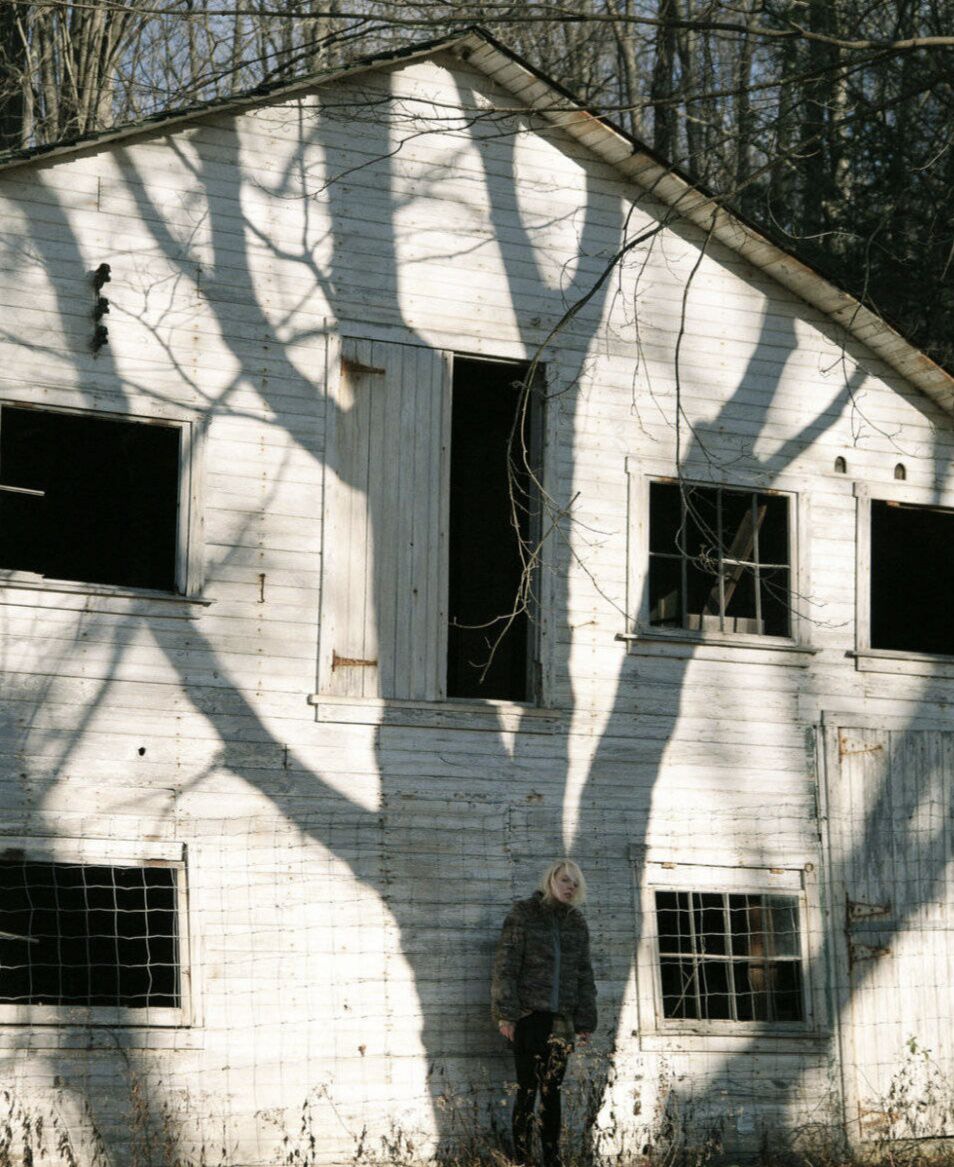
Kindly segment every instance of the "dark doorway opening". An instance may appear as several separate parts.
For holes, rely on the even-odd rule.
[[[76,414],[4,406],[0,412],[0,484],[40,493],[18,493],[0,488],[0,568],[35,573],[55,579],[169,591],[175,591],[179,486],[180,427]]]
[[[449,607],[447,695],[452,698],[489,698],[529,702],[534,698],[532,597],[535,581],[530,579],[530,605],[519,605],[519,597],[526,593],[525,554],[539,540],[539,492],[533,479],[539,477],[541,438],[541,396],[535,386],[527,395],[523,388],[530,369],[525,364],[456,357],[454,362],[449,503]]]

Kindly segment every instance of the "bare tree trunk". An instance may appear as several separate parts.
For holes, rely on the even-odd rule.
[[[635,41],[626,24],[614,23],[613,32],[616,49],[617,71],[617,85],[620,109],[620,123],[632,134],[640,136],[643,132],[641,112],[639,74],[636,56]],[[631,12],[631,0],[611,0],[612,11],[625,19],[629,17]]]
[[[643,128],[639,98],[639,76],[634,47],[632,38],[620,34],[619,26],[613,25],[617,48],[618,76],[618,86],[621,124],[632,134],[638,136],[643,133]]]
[[[676,15],[675,0],[659,0],[658,16],[661,23],[657,26],[654,62],[651,83],[650,95],[654,120],[653,145],[656,152],[667,159],[672,159],[675,153],[677,124],[676,113],[673,101],[675,87],[674,78],[676,47],[676,30],[670,22]]]
[[[22,21],[28,18],[27,5],[10,2],[0,10],[0,107],[0,150],[17,148],[25,144],[26,96],[29,90],[29,69],[28,46],[23,36]]]
[[[785,79],[793,75],[797,67],[797,47],[795,41],[785,41],[781,47],[778,67],[781,79],[778,92],[774,130],[768,149],[775,161],[770,172],[769,185],[769,212],[771,219],[788,229],[795,206],[793,148],[798,136],[796,89],[795,83],[785,83]]]
[[[681,75],[681,87],[684,97],[689,98],[696,92],[708,88],[713,81],[699,67],[698,34],[692,30],[683,28],[677,32],[676,43]],[[698,117],[697,102],[686,100],[684,118],[687,152],[685,167],[692,178],[699,178],[704,162],[705,153],[704,140],[704,128]]]
[[[198,50],[196,42],[197,26],[194,17],[194,9],[193,0],[186,0],[187,17],[185,21],[188,56],[188,75],[194,79],[199,75],[199,65]]]
[[[702,128],[700,153],[697,157],[695,174],[702,181],[712,184],[720,169],[723,151],[722,145],[720,105],[713,92],[718,88],[718,71],[714,54],[713,33],[705,31],[698,34],[696,39],[701,65],[697,72],[699,99],[693,103],[693,114]]]
[[[41,17],[36,24],[39,35],[39,74],[37,82],[42,96],[42,113],[38,125],[39,135],[46,141],[53,141],[59,135],[61,122],[60,113],[58,56],[56,46],[56,31],[55,18],[52,9],[41,10]]]
[[[230,81],[230,91],[235,92],[242,88],[241,75],[241,66],[245,40],[245,17],[241,10],[237,10],[233,18],[229,59]]]
[[[733,189],[739,192],[738,203],[745,210],[751,205],[751,192],[745,187],[751,170],[751,158],[755,128],[751,100],[752,71],[754,54],[754,42],[746,31],[739,41],[736,75],[735,114],[735,160],[733,182]],[[751,19],[753,7],[751,2],[745,6],[747,19]]]
[[[803,231],[815,236],[824,233],[828,227],[827,209],[829,205],[832,186],[830,149],[831,89],[836,52],[829,44],[818,41],[808,41],[807,62],[812,75],[805,87],[803,126],[803,139],[808,145],[803,169],[802,202],[804,221]],[[808,0],[809,29],[814,33],[829,34],[833,24],[834,9],[839,0]]]

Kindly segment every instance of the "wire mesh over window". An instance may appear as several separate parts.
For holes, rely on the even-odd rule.
[[[796,1022],[804,1021],[804,1011],[798,901],[795,896],[658,890],[655,899],[664,1018],[671,1019]]]
[[[791,585],[788,499],[784,496],[727,488],[653,482],[650,489],[649,602],[651,626],[692,630],[790,636]]]
[[[63,1006],[107,1006],[133,1008],[181,1006],[179,933],[177,913],[178,870],[167,866],[106,866],[0,859],[0,1004]]]

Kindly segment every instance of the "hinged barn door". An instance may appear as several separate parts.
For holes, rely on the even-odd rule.
[[[326,493],[319,682],[322,694],[343,697],[382,697],[433,700],[443,696],[446,667],[446,496],[449,394],[446,360],[442,352],[421,346],[346,338],[342,338],[336,368],[329,377],[328,464],[330,471]]]
[[[954,925],[951,854],[954,777],[954,732],[842,728],[827,731],[826,755],[828,839],[832,881],[832,951],[849,1137],[859,1142],[882,1138],[923,1138],[954,1135],[954,1050],[952,1040],[954,965],[949,951]]]

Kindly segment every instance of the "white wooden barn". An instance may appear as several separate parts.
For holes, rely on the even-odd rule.
[[[954,657],[954,382],[874,314],[711,201],[649,151],[590,114],[488,36],[475,32],[318,79],[7,161],[0,171],[0,615],[3,631],[0,831],[0,1157],[39,1163],[256,1165],[420,1161],[443,1149],[487,1148],[509,1125],[511,1061],[488,1016],[489,968],[500,920],[551,857],[571,853],[587,872],[601,1019],[595,1043],[576,1055],[566,1152],[636,1155],[686,1137],[752,1151],[777,1137],[874,1139],[952,1135],[952,828]]]

